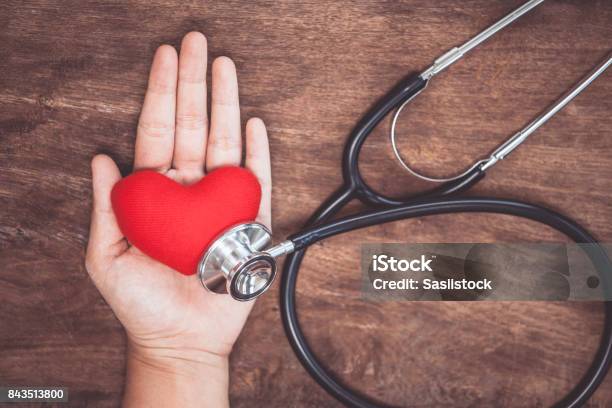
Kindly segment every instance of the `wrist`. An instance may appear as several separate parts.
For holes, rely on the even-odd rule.
[[[145,347],[129,340],[128,344],[127,365],[127,376],[124,405],[128,407],[135,406],[161,406],[176,407],[228,406],[228,392],[229,380],[228,375],[229,365],[228,356],[204,351],[183,350],[170,347],[159,348]]]
[[[159,347],[140,344],[128,338],[128,348],[127,346],[128,359],[148,368],[152,371],[157,371],[161,373],[174,374],[180,375],[185,374],[196,374],[202,371],[213,373],[217,372],[222,373],[228,370],[229,355],[218,353],[202,349],[186,349],[181,347],[167,346],[161,346]]]

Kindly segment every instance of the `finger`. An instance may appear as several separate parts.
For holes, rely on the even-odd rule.
[[[105,155],[96,155],[92,161],[93,206],[87,254],[88,269],[91,273],[107,264],[127,249],[127,244],[120,230],[111,205],[111,191],[113,187],[121,178],[119,170],[111,158]]]
[[[219,57],[214,62],[212,68],[212,89],[211,122],[206,161],[206,170],[212,170],[220,166],[235,165],[240,165],[242,153],[238,88],[236,70],[233,61],[226,57]]]
[[[164,171],[170,168],[172,160],[174,140],[175,116],[175,106],[177,79],[177,57],[176,50],[168,45],[163,45],[157,49],[152,65],[148,85],[138,126],[135,149],[134,169],[149,168]]]
[[[257,219],[271,229],[271,169],[268,137],[264,122],[258,118],[252,118],[247,122],[246,129],[246,154],[245,165],[257,178],[261,186],[262,193],[259,213]]]
[[[207,45],[205,36],[197,31],[186,34],[181,44],[178,73],[176,124],[174,147],[173,167],[177,169],[182,176],[190,181],[194,181],[200,178],[204,172],[207,126],[206,97],[206,65]]]

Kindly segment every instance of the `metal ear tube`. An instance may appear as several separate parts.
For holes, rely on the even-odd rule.
[[[277,267],[275,258],[293,251],[294,247],[292,241],[285,241],[271,248],[272,236],[268,228],[258,223],[246,223],[236,225],[230,228],[217,237],[198,263],[198,276],[203,286],[209,291],[221,294],[229,293],[234,299],[241,301],[251,300],[261,295],[269,288],[275,277]]]

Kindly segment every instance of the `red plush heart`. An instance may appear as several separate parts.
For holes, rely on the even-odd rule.
[[[114,211],[121,230],[130,243],[149,256],[186,275],[195,274],[200,258],[216,236],[233,225],[254,220],[258,212],[261,194],[260,186],[255,176],[246,169],[239,167],[224,167],[211,172],[195,184],[184,186],[157,172],[148,170],[139,171],[121,180],[113,187],[111,198]]]

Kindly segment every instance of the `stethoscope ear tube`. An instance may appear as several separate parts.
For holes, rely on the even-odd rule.
[[[398,199],[382,195],[374,190],[363,181],[361,187],[356,193],[356,197],[366,205],[370,205],[377,206],[381,205],[386,206],[400,206],[406,204],[407,200],[411,202],[436,197],[448,196],[460,193],[466,191],[484,178],[487,173],[480,168],[474,168],[459,179],[449,181],[438,186],[432,189],[419,192],[408,197],[403,197]]]
[[[358,123],[352,132],[348,142],[345,146],[343,157],[343,174],[344,182],[349,190],[369,190],[369,189],[359,174],[358,163],[359,154],[366,138],[381,121],[394,109],[398,106],[415,97],[426,87],[428,80],[417,74],[413,74],[400,81],[397,85],[378,101],[375,104]]]
[[[398,106],[407,103],[426,88],[428,81],[421,75],[413,74],[400,81],[397,85],[375,104],[355,127],[345,147],[342,164],[344,185],[339,191],[320,208],[327,209],[335,207],[334,201],[340,198],[349,196],[357,198],[365,204],[376,206],[380,205],[389,206],[395,206],[404,204],[408,198],[396,199],[377,192],[370,187],[362,177],[358,167],[360,151],[366,138],[379,123],[394,109]],[[410,200],[454,194],[467,190],[485,176],[485,172],[479,167],[475,167],[460,178],[449,181],[433,189],[410,196]],[[316,214],[310,219],[312,221],[322,214]]]

